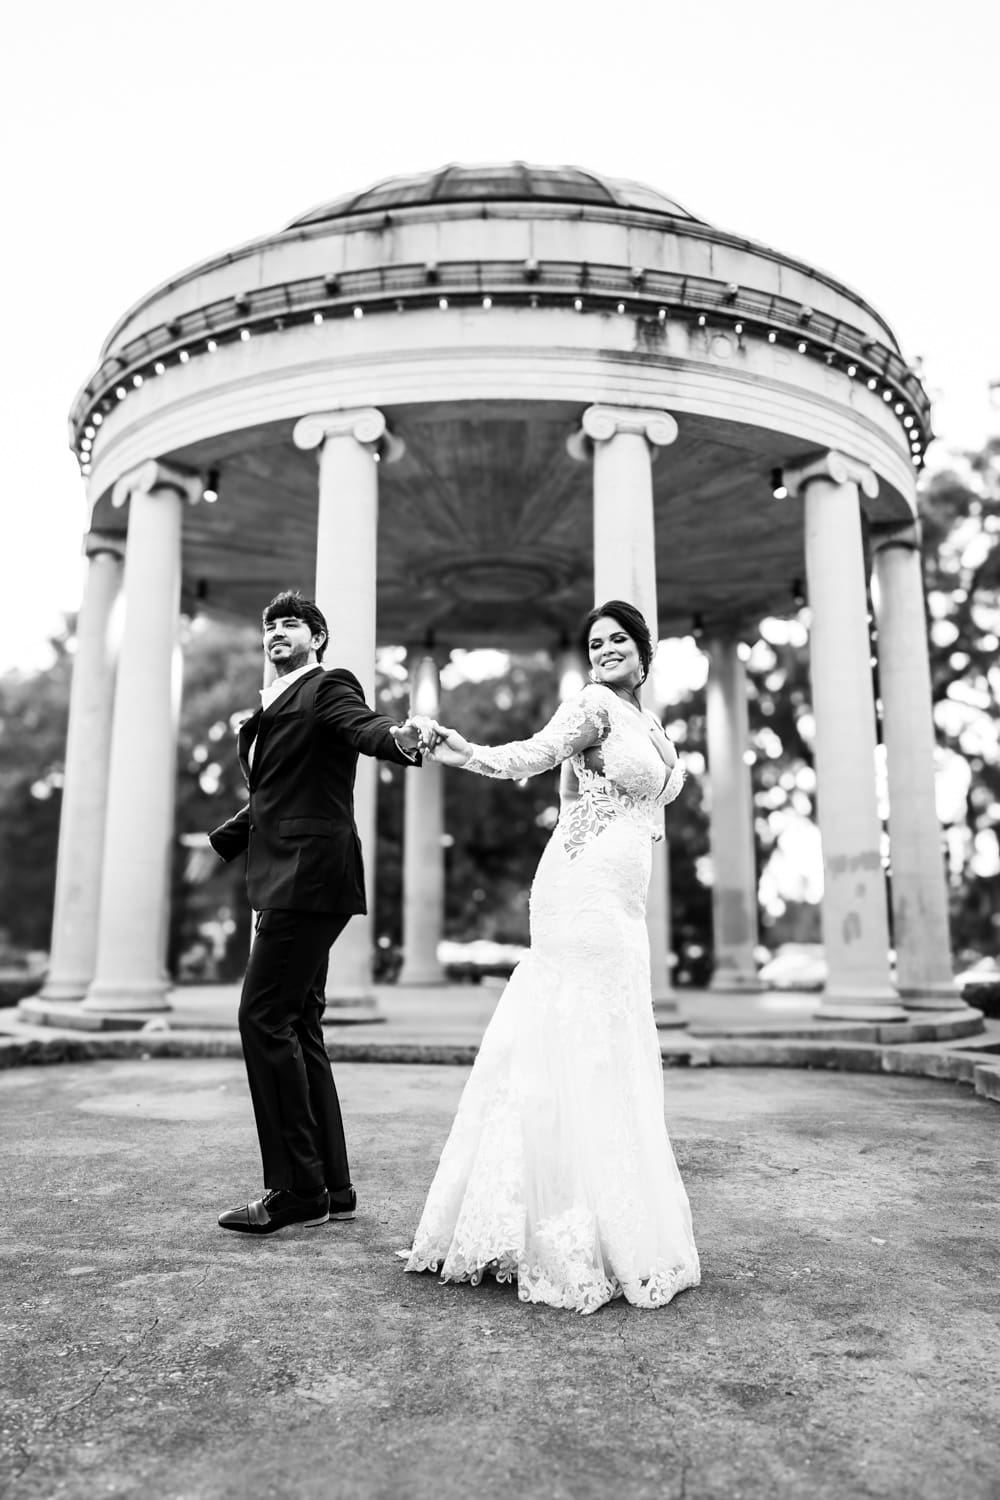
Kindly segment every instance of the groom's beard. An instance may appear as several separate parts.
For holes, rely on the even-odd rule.
[[[269,657],[278,677],[286,675],[309,663],[309,648],[296,649],[291,647],[287,652],[282,654],[276,659],[269,652]]]

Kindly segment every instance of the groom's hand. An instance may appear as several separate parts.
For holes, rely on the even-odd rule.
[[[401,725],[394,728],[391,732],[399,748],[409,754],[419,751],[428,752],[436,742],[436,723],[426,715],[417,715],[409,718]]]

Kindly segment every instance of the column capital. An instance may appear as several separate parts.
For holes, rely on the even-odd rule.
[[[183,501],[192,504],[200,501],[204,486],[199,475],[153,458],[144,462],[122,476],[115,484],[112,491],[112,505],[117,508],[126,504],[133,493],[150,494],[163,489],[173,490]]]
[[[879,492],[879,481],[873,469],[837,451],[831,450],[804,461],[795,467],[783,467],[783,479],[788,489],[803,495],[811,481],[826,480],[838,485],[854,482],[866,497],[873,500]]]
[[[351,437],[363,446],[369,447],[382,461],[392,463],[402,457],[405,450],[404,442],[390,433],[385,415],[380,409],[370,406],[310,414],[298,420],[293,430],[293,441],[298,448],[308,450],[321,447],[328,438]]]
[[[84,557],[89,560],[102,555],[110,555],[120,561],[124,560],[126,545],[126,534],[122,532],[105,532],[92,530],[84,534],[82,550]]]
[[[633,434],[645,437],[655,459],[657,449],[672,444],[678,435],[678,423],[669,413],[656,410],[599,404],[586,408],[581,419],[581,429],[567,438],[567,448],[572,458],[585,463],[591,456],[595,443],[606,442],[620,434]]]

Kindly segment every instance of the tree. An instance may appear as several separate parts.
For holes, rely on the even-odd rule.
[[[51,642],[54,657],[50,667],[32,673],[11,672],[0,678],[0,929],[13,947],[46,950],[51,932],[59,822],[75,623],[68,617],[65,632]]]

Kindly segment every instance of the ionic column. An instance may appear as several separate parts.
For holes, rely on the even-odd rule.
[[[877,615],[880,693],[883,707],[882,730],[887,759],[893,928],[897,960],[897,983],[908,1009],[954,1009],[963,1003],[953,983],[942,836],[935,805],[932,700],[918,526],[914,523],[881,531],[873,537],[875,601]]]
[[[568,451],[577,459],[593,458],[594,566],[595,604],[615,597],[634,604],[646,619],[655,648],[658,632],[652,464],[657,449],[671,444],[677,436],[677,423],[665,412],[595,404],[583,413],[581,431],[568,439]],[[654,842],[647,919],[650,943],[653,999],[663,1005],[670,1000],[668,847],[665,840]]]
[[[713,927],[715,964],[710,988],[723,991],[755,991],[761,988],[754,957],[758,936],[757,883],[753,828],[753,805],[750,772],[746,757],[749,746],[746,673],[735,639],[714,639],[708,646],[710,671],[706,687],[706,731],[710,788],[710,828],[713,871]]]
[[[150,460],[119,480],[111,496],[114,506],[130,505],[124,569],[125,614],[114,702],[96,972],[82,1007],[90,1012],[169,1010],[165,962],[170,862],[173,836],[179,684],[177,638],[179,614],[183,506],[199,499],[203,487],[198,479],[162,463]]]
[[[398,983],[414,985],[444,984],[445,975],[437,956],[437,946],[443,934],[444,902],[444,827],[443,766],[428,758],[419,772],[404,776],[403,924],[404,959]],[[439,717],[440,679],[437,663],[432,655],[423,655],[411,668],[410,713]]]
[[[888,914],[875,781],[876,740],[859,489],[872,498],[879,487],[874,472],[837,453],[828,453],[794,473],[785,470],[786,485],[804,497],[805,556],[811,614],[810,665],[815,731],[818,814],[824,862],[823,934],[829,976],[819,1015],[830,1018],[905,1019],[890,979]]]
[[[360,679],[368,704],[374,705],[376,618],[378,496],[378,461],[392,462],[403,453],[403,444],[389,436],[383,412],[371,407],[309,415],[298,422],[293,433],[295,445],[304,450],[319,449],[319,491],[315,598],[329,625],[330,639],[325,658],[329,665],[346,666]],[[372,1004],[372,917],[354,916],[332,949],[327,998],[336,1004]],[[367,902],[370,914],[374,904],[376,845],[376,766],[372,757],[359,757],[355,789],[355,818],[365,858]]]
[[[77,645],[73,668],[60,825],[50,968],[41,996],[43,1000],[80,1000],[85,994],[95,974],[102,860],[104,845],[117,643],[113,638],[112,616],[121,591],[125,535],[91,532],[84,538],[87,571],[77,628]]]

